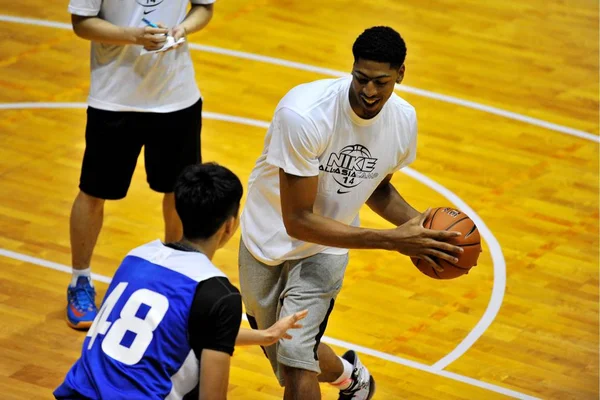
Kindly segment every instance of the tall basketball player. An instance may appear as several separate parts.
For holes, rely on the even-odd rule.
[[[375,381],[353,350],[340,357],[320,341],[342,285],[350,248],[386,249],[422,259],[440,269],[434,258],[455,262],[455,254],[462,249],[446,242],[460,233],[429,230],[422,226],[428,212],[421,214],[408,204],[390,182],[393,174],[413,161],[416,155],[417,128],[415,108],[394,93],[394,85],[402,81],[405,71],[406,45],[400,34],[388,27],[375,27],[362,32],[353,45],[354,63],[351,76],[333,80],[322,80],[295,87],[279,102],[266,137],[264,149],[251,174],[247,202],[241,219],[242,231],[239,260],[240,285],[249,320],[255,327],[264,329],[279,318],[309,308],[309,315],[293,339],[267,347],[266,353],[281,384],[285,386],[285,399],[320,399],[319,381],[331,383],[340,390],[339,399],[370,400],[375,390]],[[365,203],[382,217],[396,225],[397,229],[381,230],[359,228],[358,211]]]

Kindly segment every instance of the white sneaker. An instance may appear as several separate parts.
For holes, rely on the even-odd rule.
[[[342,357],[353,365],[353,371],[351,376],[352,384],[346,389],[339,392],[338,400],[370,400],[373,396],[375,392],[375,381],[365,366],[360,361],[355,351],[349,349]]]

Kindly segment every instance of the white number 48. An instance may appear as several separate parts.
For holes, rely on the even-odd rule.
[[[169,307],[169,300],[163,295],[147,289],[136,290],[129,298],[121,310],[120,317],[111,323],[107,321],[109,315],[128,285],[128,282],[121,282],[113,290],[102,306],[87,335],[90,339],[87,349],[90,350],[93,346],[98,335],[105,335],[101,345],[103,352],[112,358],[127,365],[133,365],[139,362],[144,355],[153,338],[153,333],[164,317]],[[136,335],[129,347],[120,344],[128,331]],[[135,316],[142,304],[148,305],[149,309],[144,319]]]

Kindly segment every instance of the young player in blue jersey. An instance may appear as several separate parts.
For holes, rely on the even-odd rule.
[[[282,319],[266,330],[256,331],[240,328],[242,309],[240,293],[211,261],[216,251],[227,243],[237,228],[239,210],[243,189],[238,177],[229,170],[216,164],[200,164],[187,167],[178,179],[175,188],[175,205],[183,225],[183,238],[178,242],[166,243],[156,240],[132,250],[121,263],[108,289],[101,308],[84,341],[81,358],[76,362],[54,394],[57,399],[199,399],[217,400],[226,399],[231,355],[235,345],[257,344],[267,346],[289,336],[286,330],[301,327],[296,323],[306,315],[306,311]]]

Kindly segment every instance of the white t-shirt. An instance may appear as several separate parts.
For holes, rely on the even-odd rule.
[[[358,212],[386,176],[410,164],[416,158],[416,144],[417,128],[415,108],[394,93],[376,117],[365,121],[353,113],[349,100],[350,76],[338,79],[327,79],[297,86],[287,93],[278,105],[265,139],[264,148],[250,176],[247,200],[241,219],[242,238],[249,251],[259,260],[268,265],[276,265],[286,260],[304,258],[320,252],[332,254],[345,254],[349,250],[329,247],[298,240],[287,235],[282,218],[279,183],[279,169],[296,176],[319,176],[318,190],[313,210],[317,214],[351,225],[359,226]]]
[[[95,108],[114,111],[169,112],[181,110],[195,104],[201,96],[196,83],[194,70],[187,43],[174,50],[162,53],[140,55],[143,46],[130,45],[122,46],[91,42],[91,80],[88,104]],[[68,9],[71,14],[82,16],[96,16],[117,26],[130,27],[146,27],[141,18],[146,18],[156,24],[160,22],[171,28],[183,21],[187,12],[188,0],[70,0]],[[216,0],[191,0],[191,4],[211,4]]]

